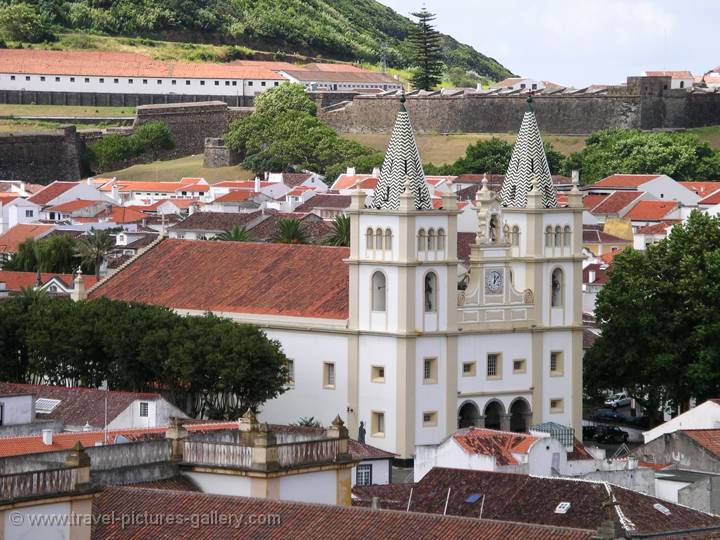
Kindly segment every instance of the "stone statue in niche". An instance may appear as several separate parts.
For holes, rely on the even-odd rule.
[[[503,240],[506,242],[510,242],[510,228],[507,222],[506,221],[503,227]]]
[[[523,302],[526,304],[534,304],[534,295],[532,291],[530,289],[526,289],[523,293]]]
[[[363,443],[365,442],[366,429],[365,429],[363,420],[362,422],[361,420],[358,431],[358,442]]]
[[[490,220],[489,229],[489,239],[491,243],[496,243],[498,239],[498,229],[497,216],[493,215]]]

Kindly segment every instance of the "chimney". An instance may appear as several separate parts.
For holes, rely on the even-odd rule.
[[[89,432],[93,429],[92,428],[89,423],[90,422],[86,422],[82,429],[83,432]]]
[[[376,510],[380,509],[379,497],[373,495],[371,505],[371,509]]]
[[[79,267],[76,276],[73,282],[73,289],[71,292],[71,299],[75,302],[87,299],[87,292],[85,286],[84,278],[82,274],[82,271]]]
[[[596,278],[596,273],[594,270],[590,270],[589,273],[589,278],[588,283],[591,284],[595,282]]]
[[[53,442],[53,430],[51,429],[43,429],[42,432],[42,436],[43,444],[47,446],[52,446]]]
[[[346,174],[350,176],[352,176],[356,175],[356,171],[355,167],[347,167]]]
[[[379,178],[380,174],[380,168],[378,167],[374,167],[372,171],[372,176],[376,178]]]
[[[256,175],[255,177],[254,184],[254,191],[255,193],[259,193],[260,191],[261,184],[259,176]]]

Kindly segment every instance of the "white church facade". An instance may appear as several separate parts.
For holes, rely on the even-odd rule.
[[[477,197],[477,228],[469,270],[458,284],[457,227],[458,210],[454,193],[444,193],[441,208],[433,210],[408,114],[401,105],[370,209],[365,206],[365,194],[359,191],[352,196],[350,248],[210,242],[168,239],[158,243],[114,276],[95,286],[90,295],[163,304],[190,315],[210,311],[237,321],[258,324],[270,338],[279,340],[291,364],[291,379],[286,392],[262,406],[260,418],[271,423],[290,423],[302,416],[313,416],[327,425],[339,412],[354,437],[363,422],[366,443],[397,454],[400,459],[412,458],[416,445],[436,444],[459,427],[474,425],[525,432],[530,424],[551,421],[581,430],[582,388],[582,318],[581,299],[582,201],[576,184],[568,195],[568,206],[558,206],[534,113],[529,102],[501,193],[490,192],[485,182]],[[212,303],[209,290],[183,302],[160,291],[145,298],[132,288],[133,279],[143,275],[142,291],[152,290],[155,271],[151,263],[153,251],[164,265],[189,264],[195,245],[207,251],[223,249],[223,259],[231,260],[236,249],[240,263],[253,256],[257,267],[272,250],[295,250],[287,265],[316,265],[318,296],[311,311],[302,307],[289,287],[284,311]]]

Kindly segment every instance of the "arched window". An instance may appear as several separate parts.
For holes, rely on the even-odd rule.
[[[422,252],[426,251],[427,247],[427,239],[426,234],[424,229],[420,229],[418,235],[418,252]]]
[[[430,272],[425,276],[424,285],[424,308],[425,312],[435,312],[437,308],[437,277],[434,272]]]
[[[378,250],[382,250],[383,248],[383,233],[382,229],[378,228],[375,232],[375,249]]]
[[[515,246],[519,246],[520,242],[520,232],[519,228],[516,224],[512,229],[512,245]]]
[[[392,232],[389,228],[385,230],[385,250],[390,251],[392,250]]]
[[[366,232],[366,249],[369,250],[373,249],[374,245],[373,238],[373,230],[372,228],[368,228]]]
[[[571,230],[570,226],[566,225],[564,228],[564,246],[566,247],[570,247],[571,243]]]
[[[556,247],[560,247],[563,245],[563,241],[562,230],[560,226],[558,224],[555,229],[555,245]]]
[[[563,304],[563,272],[560,268],[556,268],[552,273],[551,284],[552,291],[551,296],[551,303],[552,307],[561,307]]]
[[[545,232],[545,246],[548,247],[552,247],[553,245],[553,231],[551,226],[547,226]]]
[[[386,311],[386,279],[384,274],[377,270],[372,277],[372,311],[382,312]]]
[[[434,229],[433,230],[432,228],[428,230],[428,251],[435,251],[436,249],[436,237]]]
[[[446,235],[444,229],[440,228],[438,230],[437,243],[437,247],[439,251],[443,252],[445,251],[446,243]]]

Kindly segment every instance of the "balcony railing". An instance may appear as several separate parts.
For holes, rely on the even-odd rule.
[[[336,439],[327,439],[323,440],[306,441],[277,445],[277,451],[278,463],[281,467],[285,467],[308,464],[334,462],[340,451],[340,440]]]
[[[238,444],[191,441],[184,441],[183,461],[189,463],[222,467],[250,468],[252,464],[252,447]]]
[[[77,468],[61,468],[0,476],[0,501],[9,501],[18,499],[48,496],[72,492],[77,488],[78,472]]]

